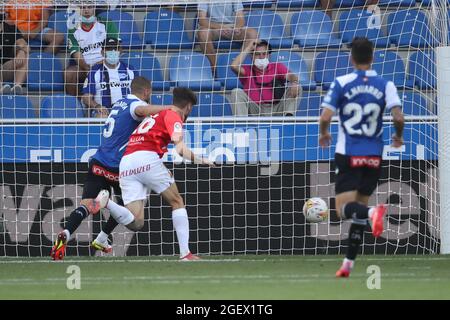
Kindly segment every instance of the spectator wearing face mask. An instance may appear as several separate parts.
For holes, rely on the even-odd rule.
[[[265,40],[260,40],[252,43],[243,49],[243,50],[233,61],[231,65],[231,69],[236,72],[244,88],[243,90],[239,88],[233,89],[231,95],[231,104],[234,115],[239,116],[255,115],[268,116],[290,116],[295,115],[302,91],[302,89],[298,82],[298,76],[290,72],[284,64],[269,61],[271,49],[270,44]],[[252,65],[243,65],[245,59],[248,54],[252,54]]]
[[[82,101],[87,108],[89,116],[103,118],[108,116],[111,106],[117,101],[126,97],[130,92],[130,85],[136,74],[131,67],[119,61],[121,50],[119,41],[114,38],[107,38],[104,44],[102,52],[104,56],[104,60],[102,64],[95,65],[90,71],[84,83]]]
[[[80,9],[80,16],[81,22],[80,26],[69,30],[68,43],[70,54],[73,60],[71,65],[67,67],[64,77],[65,79],[65,89],[67,94],[78,96],[81,88],[91,67],[97,64],[102,64],[103,60],[102,49],[102,45],[107,37],[119,40],[118,32],[115,24],[107,21],[102,21],[95,16],[95,6],[86,4],[83,4]]]

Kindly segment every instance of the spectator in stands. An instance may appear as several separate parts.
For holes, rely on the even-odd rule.
[[[10,1],[10,4],[4,9],[7,14],[7,19],[10,24],[14,24],[21,32],[23,36],[28,43],[32,40],[36,40],[40,41],[46,45],[43,49],[44,52],[55,54],[59,51],[64,42],[64,35],[48,27],[48,20],[52,12],[52,8],[50,4],[46,5],[24,6],[20,2]],[[47,1],[43,1],[44,4]]]
[[[91,67],[97,64],[103,64],[102,46],[107,37],[114,38],[119,40],[117,28],[115,24],[107,21],[103,22],[95,16],[95,6],[91,5],[82,5],[80,10],[81,18],[81,24],[77,27],[69,30],[68,43],[70,54],[73,59],[65,71],[64,79],[66,92],[71,95],[78,96],[81,91],[80,85],[83,84]]]
[[[234,59],[231,65],[231,69],[238,74],[240,80],[244,87],[244,90],[237,88],[232,90],[231,98],[233,114],[237,116],[258,115],[270,116],[274,115],[278,116],[287,115],[291,116],[295,114],[298,106],[302,90],[298,80],[298,76],[290,72],[283,63],[269,62],[269,57],[271,50],[270,44],[265,40],[258,40],[244,48],[242,52]],[[252,65],[243,65],[245,59],[248,54],[252,54]],[[285,81],[289,82],[287,90]]]
[[[130,92],[130,85],[135,76],[135,73],[132,68],[119,61],[121,50],[120,45],[118,40],[114,38],[107,38],[103,48],[103,53],[105,57],[103,64],[96,64],[90,71],[84,83],[82,101],[88,109],[88,114],[92,117],[108,117],[111,106],[118,100],[126,97]]]
[[[28,64],[29,48],[20,31],[16,26],[4,22],[4,14],[0,11],[0,82],[2,85],[0,89],[0,94],[8,94],[19,95],[23,93],[22,85],[25,81],[28,69]],[[11,85],[4,82],[9,82],[14,83],[11,88]]]
[[[214,40],[222,39],[222,38],[235,41],[238,40],[244,41],[245,48],[257,38],[257,30],[245,27],[245,22],[243,6],[240,0],[232,3],[210,4],[198,4],[198,29],[196,35],[202,51],[210,61],[213,73],[214,74],[216,63],[216,51],[213,44]]]

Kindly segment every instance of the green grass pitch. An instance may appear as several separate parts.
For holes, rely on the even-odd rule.
[[[174,257],[133,257],[121,258],[95,257],[67,258],[61,262],[55,262],[42,258],[0,258],[0,299],[197,299],[385,299],[450,299],[450,256],[360,256],[350,279],[335,279],[334,274],[342,260],[341,256],[259,256],[224,256],[204,257],[203,261],[189,262],[180,262]],[[79,266],[81,275],[81,289],[69,290],[66,285],[68,276],[67,270],[70,265]],[[367,289],[368,278],[373,274],[366,272],[371,264],[380,267],[380,289]]]

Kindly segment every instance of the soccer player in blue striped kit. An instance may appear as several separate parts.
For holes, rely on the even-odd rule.
[[[392,136],[392,146],[397,148],[403,146],[403,135],[404,119],[401,107],[401,102],[394,83],[386,80],[377,74],[371,67],[373,60],[373,43],[366,38],[354,38],[351,45],[351,59],[356,71],[346,75],[337,77],[331,86],[322,103],[323,111],[320,118],[320,131],[319,144],[323,147],[328,147],[331,142],[329,127],[333,115],[337,113],[339,117],[339,129],[335,154],[336,176],[335,186],[337,215],[343,219],[353,219],[349,230],[348,247],[346,255],[341,267],[336,273],[336,277],[349,277],[354,265],[354,262],[363,239],[364,230],[370,220],[374,237],[379,237],[383,231],[384,216],[386,212],[386,205],[380,204],[373,208],[368,207],[369,198],[376,188],[381,172],[381,165],[383,149],[383,114],[386,109],[392,114],[395,132]]]

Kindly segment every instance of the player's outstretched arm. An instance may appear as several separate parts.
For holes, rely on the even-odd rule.
[[[331,140],[332,138],[330,133],[329,132],[329,128],[331,121],[332,117],[334,113],[331,109],[325,108],[324,108],[320,118],[319,127],[320,125],[320,132],[319,143],[321,147],[327,147],[331,144]]]
[[[174,106],[170,105],[154,105],[149,104],[145,105],[139,106],[135,108],[135,114],[139,117],[145,117],[158,113],[162,111],[170,108]]]
[[[183,140],[181,135],[174,134],[172,137],[173,142],[174,142],[177,153],[185,159],[186,159],[196,164],[205,164],[214,167],[214,163],[205,158],[200,158],[195,155],[185,144]]]
[[[404,120],[404,116],[400,106],[396,106],[391,109],[391,112],[393,119],[394,126],[396,131],[392,136],[392,146],[396,148],[398,148],[402,146],[404,142],[403,139]]]

